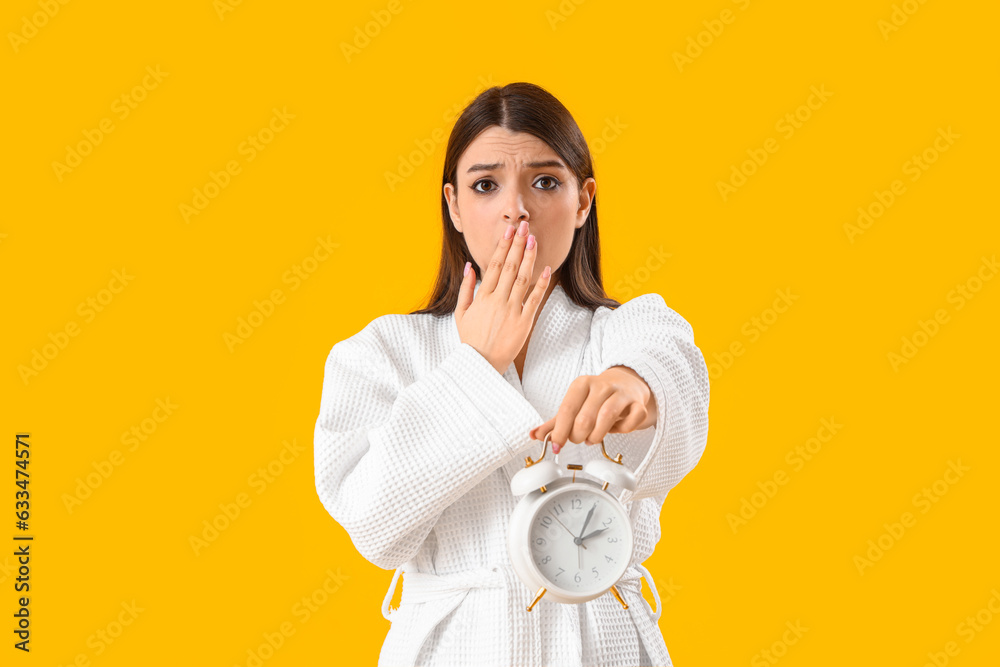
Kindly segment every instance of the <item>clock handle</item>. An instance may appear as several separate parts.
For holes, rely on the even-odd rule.
[[[541,453],[537,459],[533,460],[528,456],[525,457],[525,461],[526,467],[537,463],[542,460],[545,456],[548,449],[548,444],[551,437],[551,433],[547,433],[543,441],[543,449]]]
[[[607,453],[604,446],[604,442],[602,438],[601,445],[601,451],[604,457],[610,461],[623,465],[622,460],[622,455],[619,451],[616,458],[612,459]]]
[[[547,433],[543,441],[543,448],[541,453],[537,459],[533,460],[528,456],[525,457],[525,462],[526,466],[530,466],[544,459],[547,451],[548,451],[548,444],[551,437],[551,432]],[[603,439],[600,443],[602,455],[611,462],[623,465],[622,460],[622,455],[619,451],[616,458],[611,458],[606,451]]]

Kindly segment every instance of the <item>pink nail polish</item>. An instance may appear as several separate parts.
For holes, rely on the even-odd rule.
[[[472,263],[467,261],[465,265],[464,272],[463,276],[467,276],[469,272]]]
[[[535,239],[534,235],[529,235],[528,238],[526,246],[527,249],[533,249],[535,246]]]
[[[509,240],[513,237],[515,229],[514,225],[508,225],[508,226],[504,233],[504,239]]]

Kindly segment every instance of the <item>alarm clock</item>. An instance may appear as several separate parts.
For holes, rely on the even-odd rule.
[[[558,454],[553,454],[555,461],[544,460],[551,434],[546,434],[542,452],[536,461],[526,456],[524,469],[518,471],[511,479],[511,490],[515,496],[522,496],[511,515],[508,534],[508,549],[512,565],[519,579],[537,593],[526,609],[530,612],[542,597],[559,603],[572,604],[586,602],[610,591],[625,610],[629,607],[614,584],[624,575],[633,555],[633,532],[625,506],[606,488],[612,483],[633,491],[636,486],[635,476],[621,461],[620,452],[614,460],[606,452],[603,441],[599,444],[603,457],[589,461],[585,465],[569,464],[562,468],[558,465]],[[603,482],[577,476],[579,470]]]

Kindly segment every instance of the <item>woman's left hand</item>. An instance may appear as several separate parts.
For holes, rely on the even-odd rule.
[[[647,428],[656,424],[657,410],[655,397],[647,383],[631,368],[624,366],[614,366],[597,375],[582,375],[572,382],[556,416],[530,431],[530,437],[542,441],[550,431],[554,454],[568,441],[583,442],[588,445],[601,442],[607,433],[626,433]]]

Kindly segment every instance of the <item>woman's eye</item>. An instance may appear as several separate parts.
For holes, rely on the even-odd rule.
[[[552,183],[552,185],[548,187],[543,187],[542,190],[554,190],[559,185],[559,181],[552,177],[542,177],[535,183],[538,184],[544,181],[548,181]]]
[[[473,184],[471,187],[475,192],[483,193],[487,193],[493,190],[481,190],[476,187],[482,184],[495,185],[493,182],[486,179],[481,179]]]

